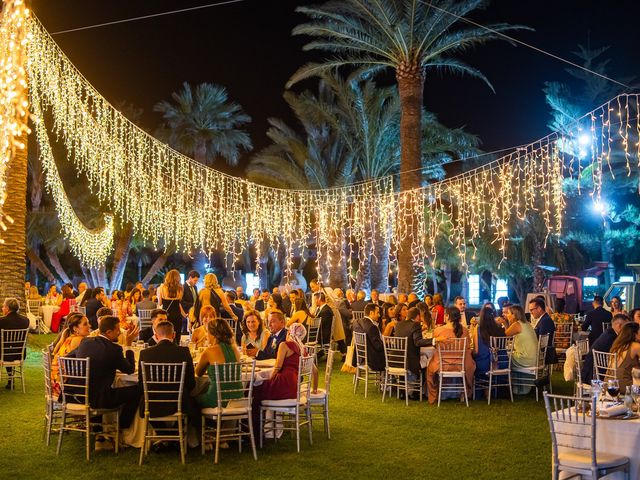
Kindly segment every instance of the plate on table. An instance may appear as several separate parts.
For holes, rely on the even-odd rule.
[[[276,362],[276,359],[267,359],[263,360],[257,360],[256,363],[256,367],[263,367],[261,368],[268,367],[274,367]]]
[[[640,418],[640,417],[637,413],[629,412],[628,412],[623,414],[614,416],[605,416],[607,417],[600,416],[596,417],[600,420],[624,420],[635,419]]]

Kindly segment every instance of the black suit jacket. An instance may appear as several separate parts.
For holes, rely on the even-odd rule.
[[[268,340],[267,345],[264,350],[259,351],[256,357],[257,360],[274,359],[276,358],[279,345],[286,340],[287,331],[284,327],[277,336],[272,334],[270,336]]]
[[[369,303],[365,300],[357,300],[353,302],[351,302],[351,310],[354,311],[364,311],[364,307]]]
[[[3,330],[8,330],[25,329],[29,328],[30,323],[27,317],[23,316],[16,312],[11,312],[5,316],[0,317],[0,332]],[[2,360],[8,361],[12,361],[24,359],[26,356],[26,347],[21,356],[17,354],[8,355]],[[20,345],[16,345],[17,348]]]
[[[102,336],[85,338],[75,350],[70,353],[68,357],[89,358],[90,373],[89,384],[89,397],[91,406],[95,408],[111,408],[117,406],[118,402],[112,392],[112,386],[117,370],[127,374],[135,372],[135,364],[133,351],[128,351],[125,359],[122,347]]]
[[[364,333],[366,334],[366,343],[368,367],[375,371],[384,371],[386,364],[384,352],[384,347],[380,331],[378,325],[367,317],[362,317],[364,318],[354,320],[352,326],[353,332]],[[353,366],[356,366],[356,356],[354,353],[353,360]]]
[[[149,346],[155,346],[156,342],[154,336],[154,332],[152,327],[147,327],[139,332],[139,334],[138,338],[144,342]]]
[[[394,337],[407,337],[407,366],[410,371],[418,376],[421,369],[420,362],[420,347],[432,345],[432,340],[423,338],[420,324],[409,320],[405,320],[397,323],[394,329]]]
[[[193,361],[188,347],[181,347],[168,340],[163,340],[154,346],[140,351],[139,362],[158,363],[179,363],[186,362],[186,366],[182,402],[182,406],[183,412],[188,412],[189,408],[189,401],[190,393],[195,386],[195,378]],[[176,412],[171,404],[153,403],[151,407],[150,413],[152,417],[168,416]],[[139,381],[139,385],[143,386],[142,373],[142,368],[140,364],[138,368]],[[144,401],[141,404],[141,415],[144,415]]]
[[[96,315],[98,310],[104,306],[100,301],[95,298],[92,298],[87,301],[85,306],[87,319],[89,320],[91,327],[94,330],[98,328],[97,316]]]
[[[315,316],[321,318],[320,333],[319,337],[318,342],[321,345],[327,344],[331,342],[331,329],[334,315],[332,310],[328,304],[323,304],[316,312]]]
[[[284,295],[282,298],[282,302],[283,310],[286,316],[290,316],[292,308],[292,305],[288,295]]]
[[[612,313],[602,307],[597,307],[586,314],[585,320],[582,325],[582,330],[586,332],[590,326],[591,330],[588,337],[590,346],[603,334],[603,323],[610,323],[612,320]]]
[[[584,358],[581,373],[581,379],[584,384],[589,384],[593,378],[594,359],[593,358],[593,350],[604,352],[609,352],[617,336],[613,328],[610,328],[601,334],[591,346],[590,350]]]
[[[267,301],[266,303],[264,300],[260,299],[256,301],[255,306],[256,311],[261,312],[265,310]]]
[[[183,296],[181,302],[180,302],[184,311],[184,312],[188,314],[189,310],[197,304],[198,300],[198,290],[196,285],[193,288],[195,292],[195,299],[191,292],[191,287],[185,282],[183,285]]]

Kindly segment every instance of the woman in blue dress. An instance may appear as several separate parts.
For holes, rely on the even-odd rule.
[[[476,327],[472,329],[473,354],[476,364],[475,377],[486,381],[488,378],[486,374],[490,369],[493,358],[490,342],[490,337],[501,337],[505,335],[504,329],[496,322],[495,310],[489,304],[482,307],[478,316],[478,323]],[[509,365],[499,365],[498,368],[507,368]],[[476,393],[480,393],[477,388]]]

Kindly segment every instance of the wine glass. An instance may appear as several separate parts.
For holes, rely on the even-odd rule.
[[[631,388],[631,395],[637,408],[636,409],[637,412],[640,412],[640,385],[632,385]]]
[[[616,379],[610,379],[607,383],[607,393],[613,398],[617,401],[619,401],[619,400],[618,396],[620,391],[619,386],[619,381]]]

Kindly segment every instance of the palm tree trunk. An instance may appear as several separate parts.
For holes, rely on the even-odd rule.
[[[84,280],[89,284],[89,288],[94,288],[96,285],[93,280],[93,277],[89,269],[82,265],[81,264],[81,269],[83,273]]]
[[[15,223],[7,225],[7,230],[1,233],[4,243],[0,245],[0,296],[5,297],[10,296],[20,299],[24,299],[24,279],[26,271],[26,202],[27,180],[27,147],[21,150],[17,150],[7,165],[6,186],[7,197],[3,209],[4,213],[12,218]],[[26,146],[27,140],[26,135],[21,140]]]
[[[120,289],[130,250],[131,241],[133,236],[133,228],[132,224],[125,224],[120,230],[118,235],[116,247],[114,254],[110,283],[112,289]]]
[[[147,286],[151,282],[158,272],[166,263],[168,259],[173,252],[166,250],[155,261],[147,272],[145,276],[142,280],[143,285]]]
[[[45,246],[45,251],[49,260],[59,277],[63,283],[71,283],[70,279],[66,273],[62,265],[56,252],[50,249]]]
[[[345,254],[346,246],[344,237],[341,235],[332,235],[331,241],[331,245],[328,250],[328,253],[330,257],[329,268],[329,286],[333,288],[339,288],[344,291],[348,284],[347,260]]]
[[[108,280],[106,272],[106,268],[103,264],[99,268],[95,269],[98,283],[98,285],[104,288],[106,293],[107,292],[111,292],[113,290],[110,286]]]
[[[545,277],[544,272],[540,266],[542,262],[544,254],[544,245],[542,240],[536,238],[534,242],[534,250],[532,258],[532,262],[534,267],[533,274],[533,292],[542,292]]]
[[[378,292],[383,293],[387,292],[389,287],[389,263],[390,241],[385,239],[381,232],[377,231],[374,234],[374,255],[371,259],[371,288],[378,290]]]
[[[424,80],[424,72],[419,65],[400,64],[397,69],[396,74],[398,84],[401,108],[400,136],[401,140],[400,189],[403,192],[420,187],[422,182],[421,163],[421,141],[422,111]],[[406,203],[400,202],[399,220],[409,226],[407,233],[400,242],[397,253],[398,265],[398,291],[408,293],[412,287],[413,266],[412,243],[417,235],[415,228],[417,221],[412,213],[408,214]]]
[[[50,270],[38,255],[35,250],[29,248],[26,253],[29,260],[32,268],[35,268],[43,274],[47,279],[49,283],[56,283],[56,278]]]

